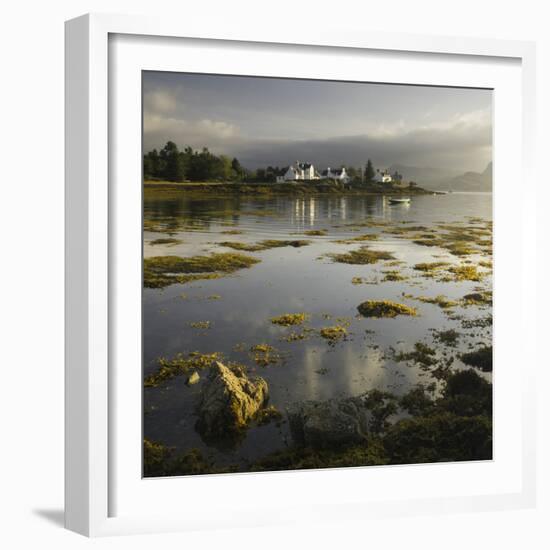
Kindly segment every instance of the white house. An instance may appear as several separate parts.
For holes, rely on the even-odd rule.
[[[377,171],[375,175],[374,180],[375,181],[383,183],[391,183],[392,181],[392,177],[389,173],[388,170],[385,169],[381,171],[378,168]]]
[[[283,176],[277,176],[277,182],[280,183],[288,181],[306,181],[319,179],[319,174],[315,170],[314,166],[310,163],[304,163],[297,161],[293,165],[289,166]]]
[[[326,179],[332,179],[346,183],[350,181],[350,178],[347,174],[345,168],[337,169],[332,169],[329,167],[321,172],[320,175],[314,168],[313,164],[296,161],[294,164],[288,167],[283,175],[276,178],[277,183],[282,183],[292,181],[308,181]]]
[[[320,175],[321,179],[332,179],[341,181],[345,183],[349,182],[350,178],[347,174],[345,168],[337,169],[331,169],[329,166],[327,169],[322,171]]]

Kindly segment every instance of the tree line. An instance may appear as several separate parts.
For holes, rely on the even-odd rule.
[[[242,166],[237,158],[233,158],[223,155],[216,155],[209,151],[206,147],[201,150],[195,150],[188,146],[181,151],[173,141],[168,141],[160,151],[155,149],[143,155],[143,172],[145,180],[152,180],[176,182],[190,181],[195,182],[235,182],[268,183],[275,182],[277,177],[284,175],[288,167],[270,166],[253,170],[249,170]],[[372,182],[376,174],[371,160],[369,158],[363,169],[350,166],[345,168],[352,183]]]

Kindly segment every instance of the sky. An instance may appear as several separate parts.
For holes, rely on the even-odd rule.
[[[370,158],[376,167],[382,168],[397,164],[406,166],[427,167],[455,174],[471,171],[482,172],[492,159],[492,94],[491,90],[365,83],[158,72],[143,72],[143,151],[161,148],[170,139],[182,149],[188,145],[196,149],[207,147],[214,153],[236,157],[248,169],[269,166],[286,166],[296,161],[311,162],[321,169],[346,165],[361,166]]]

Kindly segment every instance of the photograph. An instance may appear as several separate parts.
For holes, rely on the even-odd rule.
[[[142,388],[143,477],[157,477],[484,461],[493,460],[493,89],[427,85],[152,71],[142,71],[142,365]]]

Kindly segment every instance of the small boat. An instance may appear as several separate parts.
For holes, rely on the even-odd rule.
[[[390,196],[389,201],[392,204],[406,204],[410,203],[411,199],[409,198],[391,198]]]

